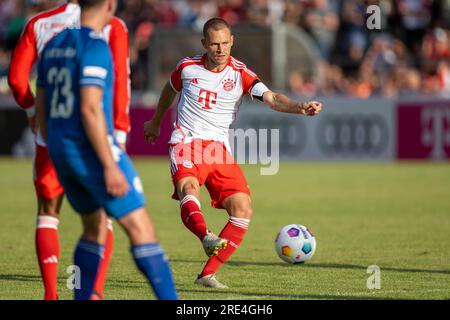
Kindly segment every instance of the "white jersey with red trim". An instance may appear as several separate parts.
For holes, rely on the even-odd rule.
[[[78,4],[67,3],[56,8],[37,14],[26,25],[12,56],[8,81],[17,103],[24,109],[32,109],[34,102],[34,96],[29,82],[29,78],[32,67],[38,59],[46,44],[56,35],[68,27],[79,27],[81,10]],[[119,142],[125,143],[127,134],[130,129],[129,111],[130,95],[129,63],[128,50],[129,46],[128,39],[128,31],[123,21],[114,16],[108,25],[104,28],[103,33],[105,39],[110,45],[115,67],[114,72],[114,119],[115,135]],[[40,146],[46,146],[38,130],[36,141]]]
[[[39,56],[48,42],[63,30],[67,28],[80,26],[80,20],[81,10],[78,4],[68,3],[57,8],[38,15],[35,17],[33,26],[36,42],[36,48]],[[106,41],[109,42],[111,27],[110,23],[104,28],[103,33]]]
[[[245,64],[232,57],[224,69],[218,72],[209,71],[205,66],[206,54],[186,58],[180,61],[171,76],[170,81],[171,86],[176,92],[180,92],[180,99],[178,103],[178,115],[169,144],[175,144],[182,142],[189,142],[195,139],[211,140],[223,142],[228,148],[228,130],[235,119],[244,94],[248,94],[252,96],[260,96],[269,89],[261,83],[257,75],[247,68]]]

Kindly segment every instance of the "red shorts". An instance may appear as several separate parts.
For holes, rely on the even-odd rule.
[[[44,198],[50,200],[55,198],[63,194],[64,190],[58,179],[56,171],[51,161],[47,148],[42,146],[36,145],[36,152],[34,162],[34,172],[33,176],[36,193],[38,197]]]
[[[247,182],[241,169],[232,156],[226,149],[225,145],[221,142],[209,141],[196,140],[187,144],[181,143],[170,147],[170,155],[172,179],[174,186],[181,180],[187,177],[196,177],[201,187],[204,184],[208,190],[212,201],[211,203],[213,208],[223,208],[222,203],[227,197],[237,193],[247,193],[250,197],[250,191]],[[180,201],[176,188],[172,198]]]

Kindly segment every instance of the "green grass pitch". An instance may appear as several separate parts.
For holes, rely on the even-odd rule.
[[[181,299],[450,299],[450,169],[448,164],[404,163],[379,164],[369,163],[281,163],[279,174],[272,176],[260,176],[258,166],[243,166],[253,194],[254,216],[244,242],[228,263],[223,266],[216,276],[231,289],[215,291],[195,286],[193,282],[206,260],[200,242],[180,223],[178,203],[170,199],[172,190],[167,159],[152,160],[135,158],[135,163],[143,181],[148,202],[148,208],[157,228],[158,235],[169,257]],[[5,158],[0,161],[0,299],[42,299],[43,293],[34,248],[35,205],[34,191],[31,181],[31,161],[21,161]],[[154,299],[151,290],[132,262],[128,242],[122,230],[115,223],[115,247],[105,292],[106,299]],[[305,224],[315,233],[318,245],[314,259],[303,265],[288,265],[280,260],[274,251],[274,238],[281,227],[292,223]],[[81,231],[78,216],[64,203],[60,228],[61,254],[59,273],[59,294],[61,299],[72,299],[72,294],[66,285],[69,275],[66,268],[72,264],[72,251]],[[218,234],[227,219],[225,212],[210,208],[208,193],[204,189],[201,201],[208,227]],[[381,267],[381,289],[367,289],[367,268],[370,264]]]

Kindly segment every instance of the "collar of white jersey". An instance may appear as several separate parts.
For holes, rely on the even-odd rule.
[[[215,71],[208,69],[206,65],[207,53],[205,53],[202,57],[201,62],[205,70],[206,70],[213,73],[220,73],[224,71],[228,66],[231,66],[232,56],[230,55],[227,63],[224,67],[224,68],[219,71]]]

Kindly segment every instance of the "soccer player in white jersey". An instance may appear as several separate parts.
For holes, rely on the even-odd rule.
[[[182,220],[185,226],[199,238],[209,259],[194,283],[214,288],[228,288],[216,279],[215,274],[220,266],[229,259],[241,243],[252,218],[251,196],[246,180],[239,166],[232,158],[228,141],[228,131],[231,124],[235,119],[243,95],[247,94],[280,112],[311,116],[319,114],[322,107],[321,103],[314,101],[304,103],[295,101],[282,94],[270,91],[246,65],[231,56],[231,49],[234,41],[229,24],[221,18],[212,18],[204,26],[202,43],[206,51],[203,55],[188,57],[180,61],[163,90],[154,117],[144,124],[144,135],[148,142],[154,143],[160,133],[160,125],[164,115],[173,102],[177,94],[181,94],[178,104],[178,114],[170,142],[170,153],[172,180],[175,187],[173,198],[180,201]],[[204,184],[209,191],[213,208],[224,208],[229,216],[229,220],[218,237],[208,230],[202,214],[199,199],[200,187]],[[204,158],[209,154],[214,160]]]

